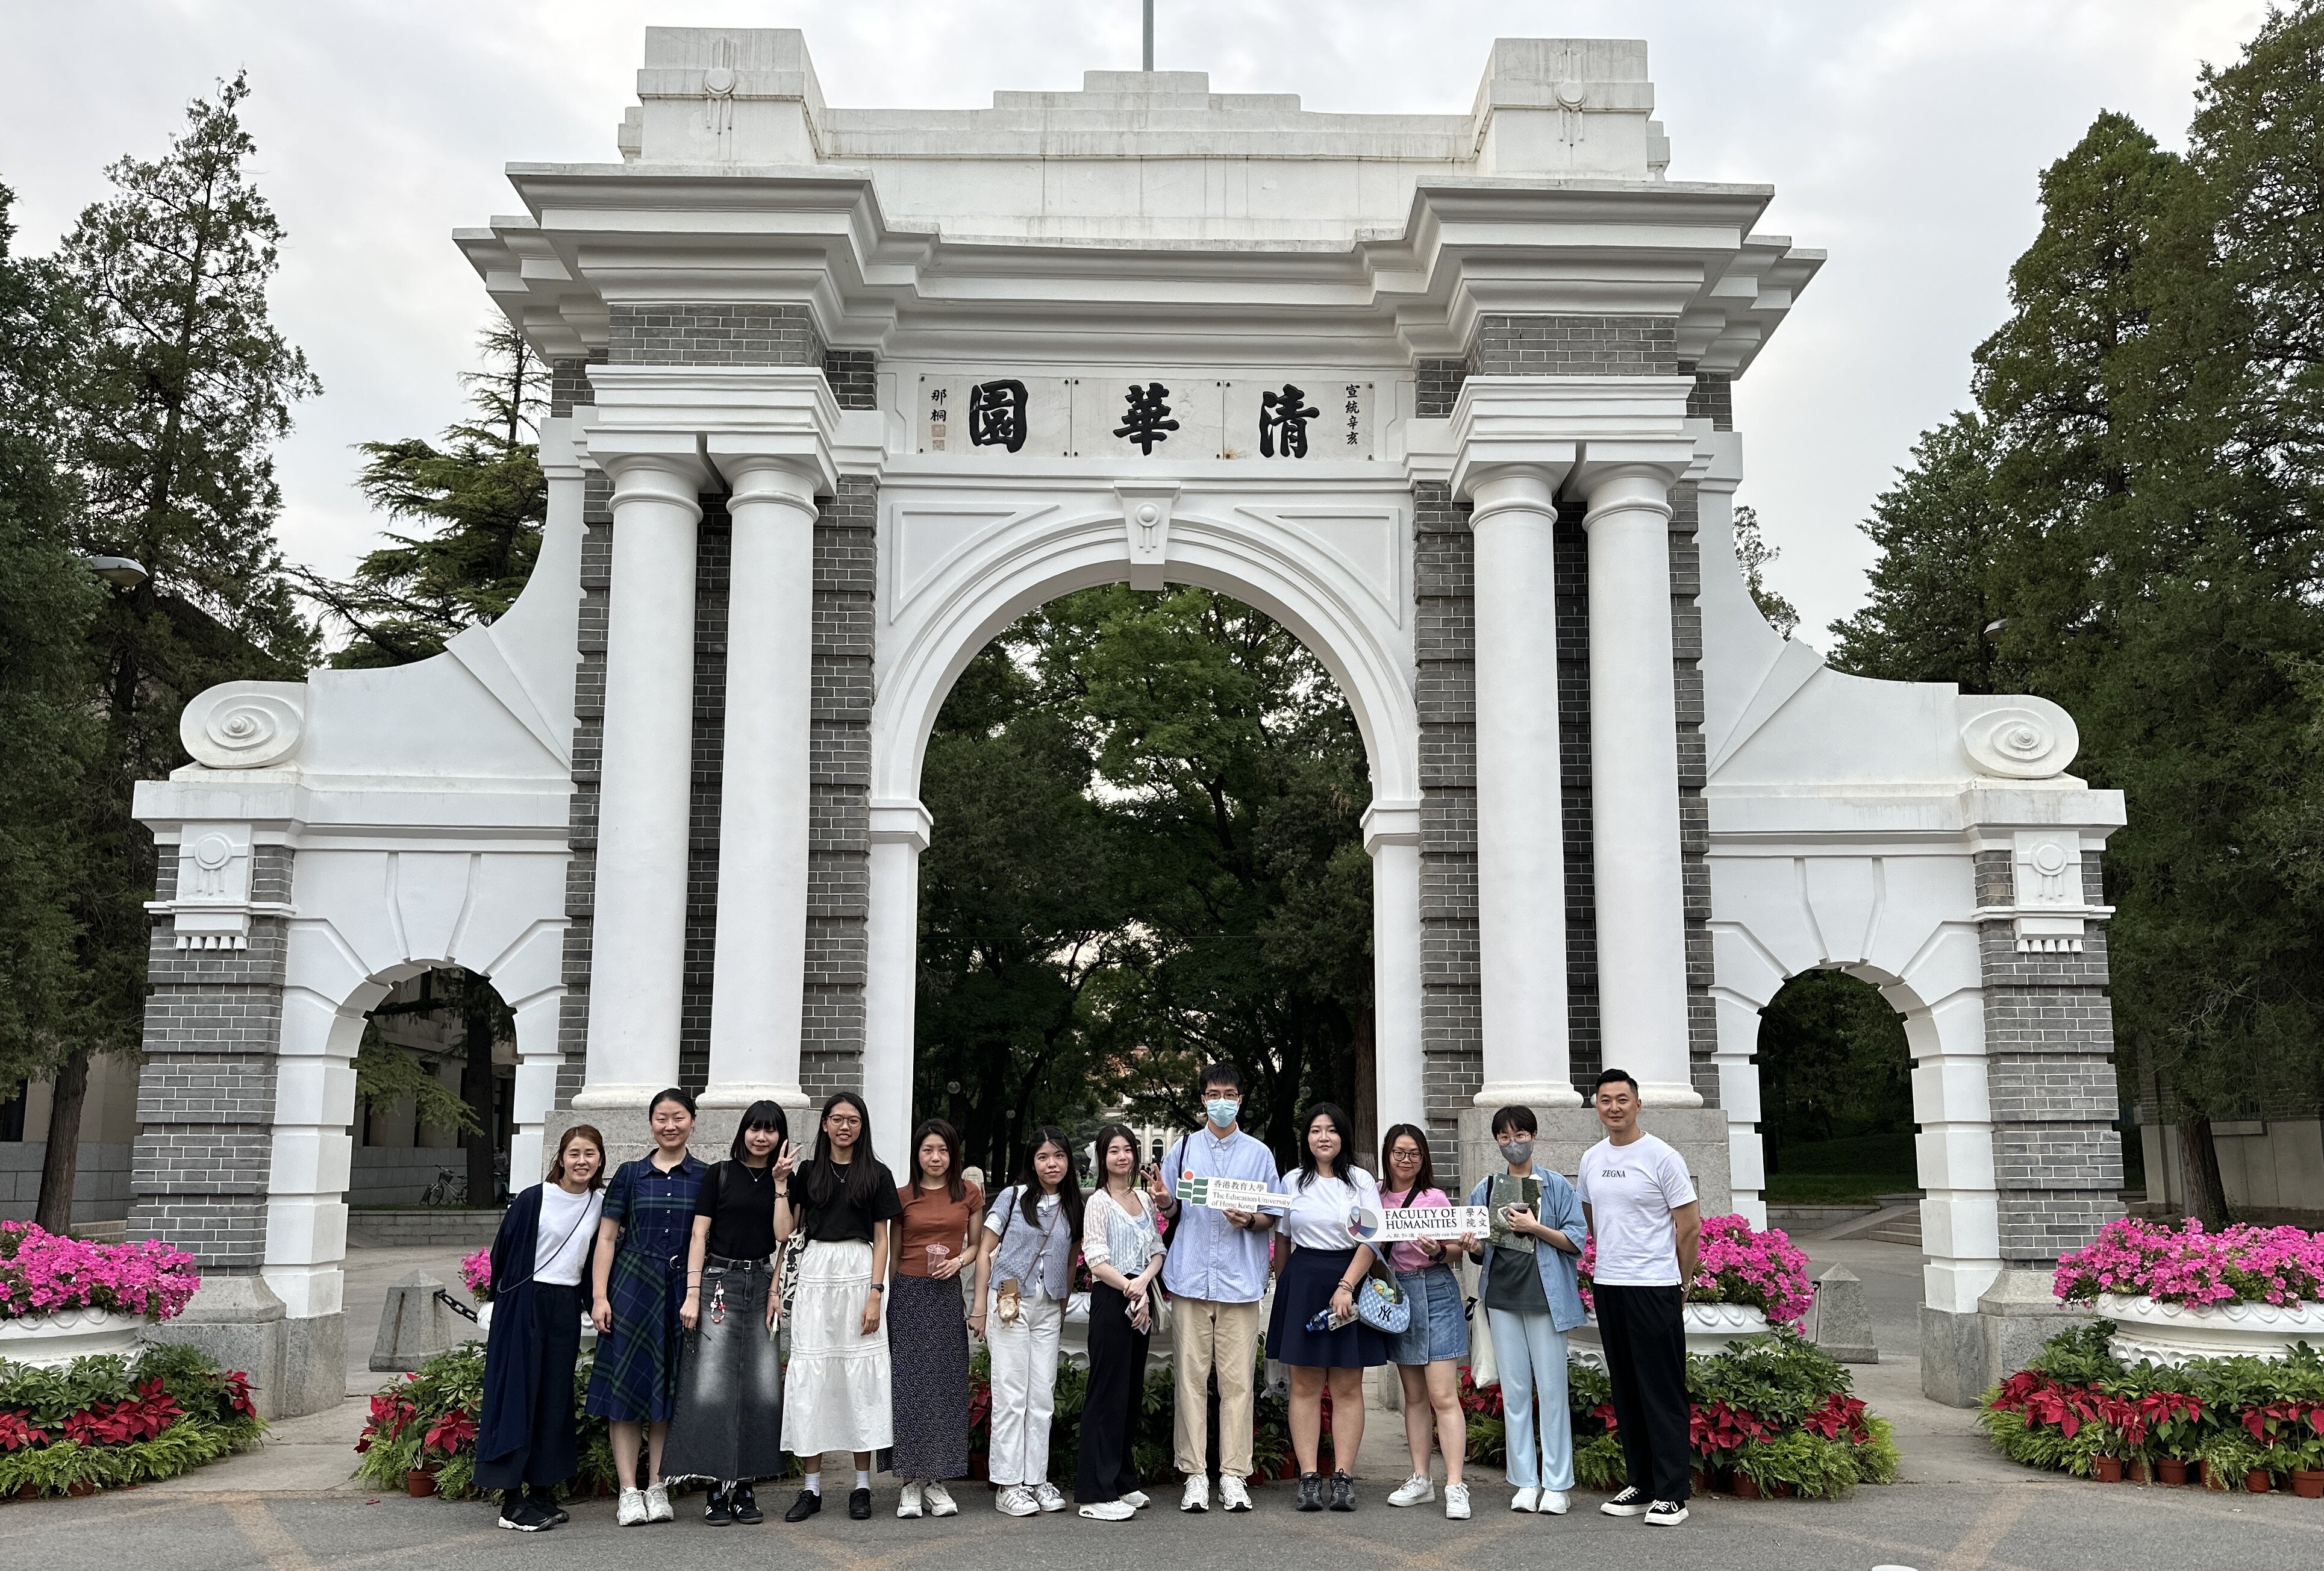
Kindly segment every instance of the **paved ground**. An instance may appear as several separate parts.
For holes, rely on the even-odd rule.
[[[1021,1520],[999,1516],[982,1486],[963,1487],[964,1515],[950,1520],[898,1521],[891,1481],[874,1489],[875,1518],[859,1525],[834,1509],[804,1528],[706,1529],[696,1496],[673,1527],[623,1531],[613,1526],[610,1502],[581,1502],[569,1527],[530,1539],[495,1530],[491,1507],[373,1495],[347,1483],[365,1405],[356,1394],[337,1410],[277,1424],[267,1446],[167,1483],[101,1497],[0,1506],[0,1565],[54,1571],[148,1566],[171,1571],[306,1571],[322,1567],[503,1566],[521,1557],[554,1555],[561,1570],[730,1565],[739,1557],[853,1571],[922,1566],[932,1571],[1080,1571],[1106,1556],[1130,1554],[1144,1567],[1268,1563],[1288,1571],[1312,1566],[1518,1567],[1578,1562],[1595,1571],[1720,1571],[1742,1565],[1793,1571],[2065,1571],[2284,1567],[2324,1562],[2324,1503],[2076,1482],[2017,1469],[1987,1448],[1968,1415],[1920,1398],[1917,1355],[1918,1253],[1878,1242],[1802,1239],[1818,1271],[1842,1261],[1867,1281],[1882,1363],[1854,1368],[1858,1391],[1896,1427],[1904,1480],[1840,1502],[1698,1501],[1691,1522],[1674,1530],[1602,1517],[1587,1493],[1563,1520],[1513,1515],[1497,1475],[1472,1468],[1478,1516],[1468,1524],[1445,1523],[1435,1506],[1397,1511],[1380,1502],[1405,1470],[1400,1418],[1374,1410],[1362,1455],[1360,1511],[1353,1516],[1296,1516],[1286,1485],[1261,1489],[1250,1517],[1182,1517],[1165,1498],[1132,1524],[1090,1524],[1072,1516]],[[458,1250],[355,1251],[348,1276],[349,1392],[366,1394],[386,1379],[364,1367],[387,1285],[415,1266],[456,1281]],[[765,1491],[778,1515],[788,1491]]]

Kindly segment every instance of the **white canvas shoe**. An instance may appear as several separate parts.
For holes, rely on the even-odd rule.
[[[957,1504],[942,1482],[928,1482],[924,1485],[923,1495],[927,1510],[930,1516],[939,1518],[949,1517],[957,1514]]]
[[[669,1502],[668,1489],[666,1483],[657,1483],[647,1487],[643,1492],[649,1521],[658,1523],[674,1521],[674,1511]]]
[[[1471,1519],[1470,1496],[1468,1487],[1463,1483],[1447,1483],[1444,1493],[1444,1517],[1450,1520],[1466,1520]]]
[[[1529,1513],[1537,1511],[1540,1492],[1537,1487],[1526,1486],[1515,1491],[1510,1502],[1510,1511]]]
[[[1112,1521],[1132,1520],[1137,1513],[1137,1508],[1125,1500],[1118,1499],[1112,1502],[1080,1504],[1078,1514],[1084,1519]]]
[[[1427,1475],[1416,1474],[1409,1478],[1388,1497],[1387,1504],[1395,1507],[1404,1507],[1434,1501],[1435,1490],[1432,1480]]]
[[[1231,1475],[1221,1475],[1220,1494],[1222,1507],[1229,1512],[1250,1512],[1253,1507],[1243,1478]]]
[[[1033,1492],[1040,1510],[1045,1512],[1053,1512],[1064,1511],[1068,1503],[1056,1484],[1047,1481],[1034,1487]]]
[[[1543,1489],[1536,1510],[1545,1514],[1563,1515],[1570,1511],[1570,1497],[1566,1492],[1546,1489]]]
[[[922,1486],[918,1482],[907,1483],[901,1492],[897,1515],[900,1519],[918,1519],[923,1515],[922,1499],[923,1493]]]
[[[1206,1475],[1199,1473],[1189,1476],[1185,1481],[1180,1506],[1181,1511],[1196,1512],[1207,1511],[1209,1505],[1209,1483]]]
[[[627,1527],[645,1524],[650,1520],[643,1492],[635,1488],[621,1490],[617,1510],[616,1521],[618,1526]]]

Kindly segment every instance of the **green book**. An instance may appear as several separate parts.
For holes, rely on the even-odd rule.
[[[1537,1220],[1544,1185],[1537,1176],[1529,1174],[1519,1178],[1505,1173],[1492,1177],[1487,1198],[1492,1219],[1488,1241],[1496,1249],[1510,1249],[1530,1253],[1536,1251],[1536,1240],[1532,1235],[1515,1233],[1508,1225],[1504,1216],[1505,1207],[1521,1205],[1530,1207]]]

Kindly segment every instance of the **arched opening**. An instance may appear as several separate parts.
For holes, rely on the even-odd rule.
[[[1017,617],[965,659],[928,732],[918,794],[933,822],[920,861],[914,1116],[944,1115],[964,1132],[968,1160],[995,1178],[1012,1172],[1033,1126],[1057,1123],[1082,1142],[1102,1119],[1125,1115],[1147,1148],[1197,1121],[1193,1077],[1203,1061],[1231,1058],[1249,1076],[1245,1127],[1288,1152],[1297,1108],[1320,1096],[1346,1105],[1368,1143],[1374,1127],[1373,873],[1362,842],[1372,778],[1356,715],[1318,654],[1274,615],[1216,590],[1180,585],[1156,595],[1112,584],[1074,589]]]
[[[496,1208],[510,1193],[517,1056],[514,1014],[486,978],[460,966],[435,967],[398,982],[365,1015],[360,1046],[355,1058],[355,1099],[348,1201],[353,1230],[363,1230],[364,1212],[416,1207]]]
[[[1759,1128],[1766,1174],[1765,1199],[1770,1213],[1865,1206],[1918,1190],[1910,1053],[1904,1019],[1874,985],[1834,968],[1807,971],[1789,979],[1761,1012],[1757,1054],[1762,1114]],[[1908,1227],[1917,1243],[1917,1217]]]

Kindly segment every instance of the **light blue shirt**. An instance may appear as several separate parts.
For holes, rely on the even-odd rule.
[[[1163,1280],[1171,1294],[1218,1303],[1257,1303],[1264,1294],[1268,1277],[1269,1234],[1264,1230],[1237,1229],[1220,1210],[1182,1205],[1173,1223]],[[1222,1141],[1213,1136],[1207,1123],[1164,1149],[1165,1184],[1175,1197],[1183,1175],[1253,1180],[1272,1188],[1278,1178],[1274,1156],[1263,1142],[1238,1130]]]
[[[1554,1329],[1563,1334],[1582,1326],[1587,1317],[1579,1292],[1578,1256],[1536,1239],[1535,1257]],[[1559,1230],[1578,1247],[1585,1243],[1589,1235],[1586,1219],[1574,1187],[1561,1174],[1536,1165],[1533,1171],[1544,1185],[1537,1219],[1545,1225]],[[1480,1179],[1469,1197],[1470,1206],[1487,1206],[1491,1178]],[[1484,1247],[1480,1280],[1489,1276],[1493,1249],[1489,1242]]]

